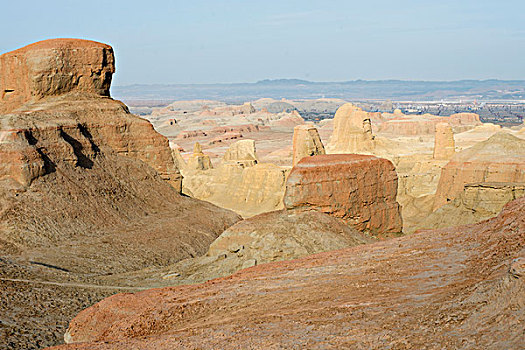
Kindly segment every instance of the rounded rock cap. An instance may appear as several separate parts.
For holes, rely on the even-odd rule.
[[[34,43],[0,56],[0,113],[8,112],[16,109],[27,102],[33,102],[51,96],[56,96],[71,92],[81,93],[89,95],[108,96],[111,83],[112,75],[115,71],[115,62],[113,50],[109,45],[89,40],[77,39],[51,39]]]

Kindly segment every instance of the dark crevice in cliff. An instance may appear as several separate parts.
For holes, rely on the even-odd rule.
[[[83,168],[90,169],[93,167],[94,162],[83,153],[83,145],[79,141],[72,137],[63,130],[60,130],[60,136],[67,142],[72,146],[75,155],[77,159],[76,165]]]

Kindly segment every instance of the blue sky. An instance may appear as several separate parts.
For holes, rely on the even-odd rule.
[[[170,1],[105,0],[75,1],[26,1],[4,2],[0,16],[0,52],[6,52],[39,40],[58,37],[86,38],[112,44],[117,55],[117,73],[113,84],[121,85],[137,83],[190,83],[251,82],[264,79],[295,78],[317,81],[340,81],[360,79],[448,80],[471,79],[525,79],[525,0],[460,0],[334,1],[280,0],[250,1],[246,0],[206,1],[202,0]]]

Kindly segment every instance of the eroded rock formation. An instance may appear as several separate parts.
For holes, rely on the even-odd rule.
[[[443,349],[468,348],[501,349],[522,347],[525,317],[522,311],[525,294],[525,197],[508,204],[498,217],[476,225],[431,231],[342,250],[323,253],[301,259],[251,267],[232,276],[197,285],[148,290],[139,293],[115,295],[80,313],[70,324],[67,335],[70,342],[80,342],[63,346],[58,349],[116,349],[120,348],[165,349],[181,348],[226,349],[250,348],[261,349],[286,347],[295,348],[417,348],[433,347]]]
[[[299,211],[292,211],[283,210],[261,214],[240,222],[227,229],[212,244],[206,255],[197,258],[184,260],[170,267],[167,273],[163,274],[162,278],[174,284],[182,284],[202,282],[214,278],[227,276],[244,268],[276,261],[295,259],[304,256],[325,251],[340,249],[371,242],[371,239],[366,237],[359,232],[328,215],[313,210]]]
[[[231,162],[222,164],[211,170],[204,172],[200,171],[184,173],[183,192],[195,198],[205,200],[238,213],[244,217],[247,217],[283,208],[282,199],[284,194],[286,179],[290,168],[278,166],[270,163],[260,163],[248,166]]]
[[[474,113],[461,113],[453,114],[447,117],[429,114],[417,115],[405,115],[400,111],[391,115],[386,113],[382,115],[388,119],[379,125],[379,133],[388,134],[392,136],[406,136],[429,135],[433,135],[436,131],[436,125],[440,123],[447,123],[452,126],[454,133],[460,133],[472,129],[477,126],[482,125],[478,115]]]
[[[295,166],[302,158],[316,155],[325,154],[325,150],[317,129],[312,125],[299,125],[294,128],[293,143],[293,165]]]
[[[516,137],[507,133],[501,132],[494,135],[488,139],[456,154],[446,166],[442,170],[436,194],[434,205],[434,210],[454,199],[462,192],[465,185],[469,183],[480,182],[525,182],[525,140]]]
[[[352,155],[320,155],[304,158],[293,168],[287,180],[284,204],[287,209],[310,207],[344,220],[361,231],[369,231],[375,234],[402,232],[402,223],[399,205],[396,200],[398,180],[396,172],[392,163],[385,159],[367,155],[350,154]]]
[[[186,169],[193,170],[207,170],[213,168],[211,161],[209,156],[203,153],[201,145],[197,141],[194,145],[193,153],[188,160],[186,167]]]
[[[240,140],[230,145],[230,146],[223,157],[224,161],[240,165],[244,167],[249,167],[257,164],[258,160],[256,153],[256,148],[254,140]]]
[[[103,143],[119,154],[130,156],[142,160],[151,166],[166,180],[180,191],[181,187],[181,177],[170,152],[167,139],[154,131],[150,122],[130,114],[125,105],[109,98],[111,76],[115,69],[113,51],[110,46],[96,42],[74,39],[55,39],[36,43],[0,56],[0,85],[4,95],[0,102],[0,113],[11,113],[1,118],[0,153],[5,160],[0,165],[0,180],[9,178],[26,187],[37,177],[50,172],[50,165],[45,152],[68,152],[65,158],[76,164],[90,165],[97,153],[92,144]],[[49,123],[49,118],[58,121]]]
[[[439,160],[447,160],[451,158],[455,153],[455,148],[454,135],[451,126],[447,123],[437,123],[436,126],[435,138],[433,158]]]
[[[52,39],[38,42],[0,56],[0,90],[1,96],[0,113],[5,114],[18,108],[25,103],[34,102],[47,97],[57,96],[69,93],[91,94],[97,96],[109,96],[109,90],[113,73],[115,69],[113,49],[108,45],[92,41],[75,39]]]
[[[326,148],[328,153],[354,153],[364,151],[371,151],[374,147],[374,140],[369,113],[350,103],[346,103],[338,109],[334,117],[334,126],[333,133]]]
[[[180,195],[180,176],[166,138],[157,133],[149,122],[131,114],[123,103],[112,99],[107,95],[114,66],[113,50],[105,44],[69,39],[60,39],[43,42],[0,56],[0,77],[3,91],[12,90],[0,102],[0,256],[0,299],[9,303],[0,303],[2,322],[0,337],[11,348],[37,348],[58,343],[67,320],[82,307],[111,293],[116,288],[106,288],[101,276],[138,269],[154,265],[167,265],[188,257],[205,253],[213,240],[226,228],[240,219],[238,215],[210,204]]]
[[[463,191],[458,197],[437,209],[437,210],[413,226],[408,232],[412,232],[418,229],[431,229],[456,226],[475,223],[491,218],[497,215],[507,203],[521,197],[525,196],[525,182],[517,183],[486,183],[476,183],[466,184]]]

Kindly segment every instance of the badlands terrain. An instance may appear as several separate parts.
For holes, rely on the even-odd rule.
[[[62,349],[249,349],[288,348],[421,349],[524,349],[525,345],[525,125],[491,124],[470,111],[440,115],[402,110],[385,101],[381,112],[340,98],[302,99],[260,97],[237,103],[208,99],[148,103],[136,108],[141,118],[109,94],[115,63],[113,48],[103,43],[75,39],[55,39],[40,42],[0,55],[0,349],[37,349],[52,346]]]

